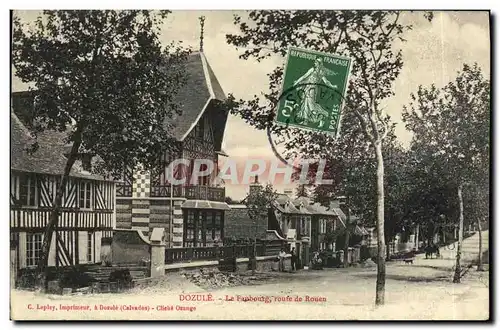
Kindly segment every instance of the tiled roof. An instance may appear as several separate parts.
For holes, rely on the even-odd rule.
[[[276,202],[282,205],[283,205],[287,202],[288,202],[292,200],[288,195],[284,194],[278,193],[276,198]]]
[[[334,216],[337,214],[332,211],[330,211],[325,207],[319,204],[309,204],[311,205],[307,205],[306,207],[311,214],[323,215],[328,216]]]
[[[178,140],[182,141],[185,137],[194,127],[205,111],[213,100],[221,101],[225,100],[225,94],[207,61],[204,54],[200,52],[195,52],[190,55],[186,66],[187,82],[184,88],[180,90],[176,97],[176,101],[179,102],[182,113],[180,116],[176,116],[173,120],[174,128],[174,135]],[[172,119],[168,118],[166,122],[166,127]]]
[[[310,198],[306,197],[301,197],[294,199],[285,194],[278,194],[275,202],[275,206],[279,211],[283,213],[294,214],[304,214],[317,215],[334,216],[338,214],[323,206],[318,203],[313,204]]]
[[[174,98],[179,104],[182,112],[180,116],[176,115],[172,118],[165,119],[165,125],[166,130],[173,123],[173,133],[177,140],[182,141],[196,125],[198,121],[206,110],[214,106],[219,101],[224,101],[226,97],[224,92],[205,56],[202,52],[193,52],[189,57],[187,61],[186,68],[187,81],[185,86],[178,93]],[[19,115],[25,116],[27,105],[31,104],[30,98],[31,92],[26,91],[15,93],[17,97],[13,99],[13,105]],[[228,113],[224,113],[219,116],[215,115],[213,117],[216,121],[225,123]],[[218,137],[218,140],[222,140],[223,131]],[[221,141],[219,141],[216,147],[220,148]]]
[[[309,205],[311,202],[310,198],[303,196],[297,198],[292,201],[293,202],[295,206],[299,206],[302,202],[303,205]]]
[[[33,141],[33,139],[28,130],[21,122],[13,112],[11,112],[11,170],[34,173],[58,175],[62,175],[66,164],[66,159],[64,156],[66,132],[46,131],[39,134],[37,138],[39,147],[35,152],[30,154],[27,150]],[[79,177],[98,180],[102,180],[102,177],[90,174],[81,171],[81,165],[79,162],[74,165],[70,175],[75,177]]]

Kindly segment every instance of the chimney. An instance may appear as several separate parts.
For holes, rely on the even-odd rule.
[[[254,182],[250,184],[250,187],[249,194],[254,194],[260,191],[262,188],[261,184],[258,181],[258,175],[254,177]]]

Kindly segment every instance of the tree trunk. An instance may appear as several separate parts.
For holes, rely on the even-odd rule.
[[[344,255],[344,267],[348,267],[348,251],[350,235],[349,230],[350,229],[346,228],[345,238]]]
[[[461,277],[461,263],[460,265],[462,243],[463,235],[464,217],[463,216],[463,205],[462,188],[462,184],[460,183],[458,187],[457,192],[459,203],[459,235],[458,239],[456,259],[455,272],[454,276],[453,283],[460,283]]]
[[[56,229],[57,225],[64,192],[69,176],[71,169],[75,163],[81,142],[74,142],[70,153],[67,160],[62,178],[57,190],[53,206],[51,212],[49,222],[45,230],[41,251],[41,255],[37,267],[36,285],[40,288],[45,288],[46,286],[48,260],[53,233]]]
[[[391,248],[390,243],[385,250],[386,250],[385,259],[386,261],[390,261],[390,253]]]
[[[384,305],[385,289],[385,277],[386,273],[385,258],[385,247],[384,214],[384,167],[382,149],[382,141],[378,141],[375,145],[377,164],[377,233],[378,243],[377,266],[376,296],[375,305]]]
[[[350,211],[349,198],[347,195],[347,210],[346,229],[345,237],[344,252],[344,267],[348,267],[349,266],[348,251],[349,245],[351,224],[350,223],[351,218]]]
[[[418,252],[419,246],[419,224],[417,224],[415,238],[415,248]]]
[[[251,262],[252,274],[253,275],[255,275],[256,269],[256,233],[254,237],[253,248],[253,254]]]
[[[482,230],[480,217],[477,217],[477,222],[479,238],[479,249],[478,262],[477,271],[484,271],[483,265],[482,262]]]

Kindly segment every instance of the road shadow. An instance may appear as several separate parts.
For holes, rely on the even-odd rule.
[[[447,275],[425,276],[416,276],[406,275],[390,274],[386,274],[386,279],[399,281],[412,282],[451,282],[452,280],[451,275]],[[360,278],[369,279],[376,279],[377,274],[356,274],[355,276]]]
[[[451,272],[453,269],[453,267],[447,266],[428,265],[423,264],[415,264],[407,267],[414,268],[426,268],[440,271]]]

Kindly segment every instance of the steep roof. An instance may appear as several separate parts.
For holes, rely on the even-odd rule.
[[[330,211],[333,211],[339,218],[339,219],[344,227],[346,227],[345,222],[346,224],[347,217],[343,211],[339,208],[338,208],[332,207],[334,208],[330,208]]]
[[[311,199],[305,196],[299,197],[295,199],[290,198],[288,195],[279,193],[277,196],[275,203],[275,207],[279,210],[284,213],[293,214],[305,214],[318,215],[333,216],[337,215],[336,213],[323,206],[318,203],[313,203]]]
[[[176,101],[179,102],[182,115],[173,117],[174,131],[174,136],[181,142],[196,125],[209,106],[217,101],[223,101],[226,99],[225,94],[212,69],[208,63],[206,58],[203,52],[194,52],[189,57],[186,66],[187,83],[184,88],[180,90],[176,97]],[[167,119],[166,126],[169,121],[172,119]],[[228,114],[224,114],[226,118]]]
[[[323,206],[318,203],[314,203],[316,204],[312,204],[306,205],[307,210],[312,214],[318,215],[331,216],[336,216],[337,214],[332,211],[328,210],[327,208]]]
[[[46,131],[38,135],[37,139],[39,147],[35,152],[30,154],[27,150],[33,141],[30,133],[15,114],[11,111],[11,170],[43,174],[62,175],[66,162],[64,155],[65,149],[65,132]],[[80,162],[76,162],[70,174],[71,176],[98,180],[104,180],[100,176],[89,174],[82,171]]]
[[[302,196],[293,200],[293,204],[296,206],[298,206],[302,203],[304,205],[309,205],[311,202],[310,198],[303,196]]]
[[[217,103],[226,99],[226,96],[221,86],[207,60],[203,52],[193,52],[188,58],[186,66],[187,83],[178,93],[174,98],[179,103],[182,113],[171,118],[165,119],[165,128],[169,127],[168,123],[173,124],[173,133],[177,140],[182,141],[191,131],[196,125],[205,112],[211,109],[217,112],[211,113],[215,125],[222,129],[216,130],[215,134],[217,151],[220,151],[220,146],[222,142],[223,132],[228,115],[227,111],[216,108]],[[32,103],[32,93],[28,91],[12,93],[17,96],[12,98],[13,105],[16,113],[23,119],[30,119],[30,106]]]
[[[288,195],[281,193],[277,193],[276,196],[276,202],[282,205],[288,202],[291,202],[292,200]]]

